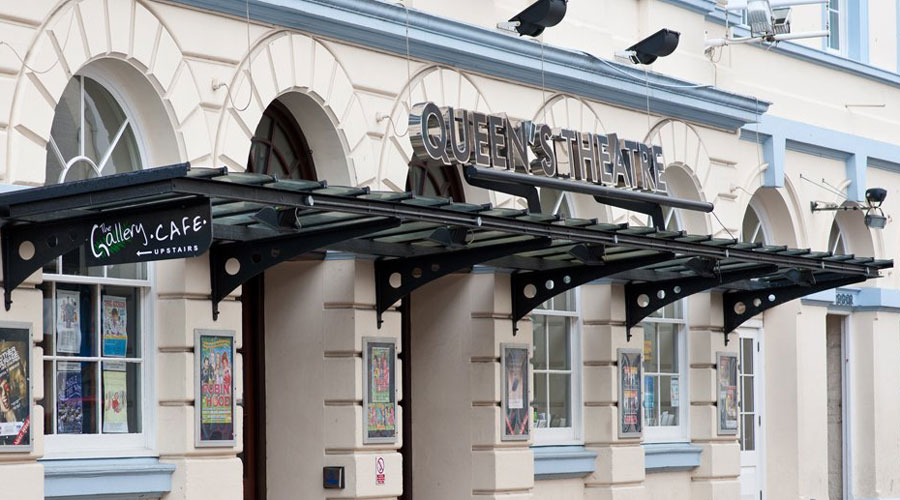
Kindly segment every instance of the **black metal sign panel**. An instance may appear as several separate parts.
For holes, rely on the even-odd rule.
[[[93,266],[183,258],[196,256],[205,252],[210,246],[212,239],[212,220],[209,200],[201,200],[157,209],[148,206],[145,212],[131,212],[124,215],[112,213],[108,219],[99,219],[93,223],[87,240],[86,261],[88,266]]]

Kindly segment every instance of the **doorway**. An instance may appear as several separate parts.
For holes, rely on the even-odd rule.
[[[830,314],[826,316],[826,369],[827,417],[827,462],[829,499],[848,498],[847,464],[848,442],[847,437],[846,414],[847,361],[848,357],[846,341],[845,317]]]
[[[740,377],[741,389],[740,412],[740,459],[741,465],[740,476],[741,500],[762,500],[766,497],[764,493],[763,406],[763,386],[762,331],[758,328],[743,328],[739,330],[740,342]]]
[[[264,273],[246,282],[242,287],[242,311],[243,319],[242,348],[238,351],[242,354],[243,366],[243,412],[244,416],[243,439],[243,451],[239,456],[243,464],[244,476],[244,500],[267,500],[266,483],[266,407],[265,368]]]

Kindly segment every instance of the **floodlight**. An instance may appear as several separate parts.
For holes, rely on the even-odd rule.
[[[885,227],[887,219],[884,215],[870,213],[865,216],[865,222],[866,226],[872,228],[881,229]]]
[[[747,23],[750,27],[751,33],[755,35],[757,34],[766,35],[774,35],[773,18],[773,12],[769,0],[748,0],[746,5],[747,17]]]
[[[679,41],[680,33],[669,29],[662,29],[641,41],[633,45],[624,51],[617,52],[615,55],[618,60],[635,64],[642,64],[647,65],[651,64],[659,57],[664,57],[670,55],[677,48]]]
[[[879,208],[885,199],[887,194],[886,190],[882,188],[869,188],[866,192],[866,200],[869,206],[873,208]]]
[[[560,23],[566,13],[567,5],[568,0],[539,0],[512,18],[508,22],[502,23],[498,23],[497,28],[517,32],[520,36],[524,35],[526,36],[537,37],[543,32],[545,28],[554,26]]]

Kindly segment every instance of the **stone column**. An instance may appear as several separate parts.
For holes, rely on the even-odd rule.
[[[400,313],[393,311],[386,312],[381,329],[377,329],[373,262],[349,256],[329,254],[329,261],[286,262],[269,271],[265,276],[267,484],[269,498],[395,499],[402,494],[403,463],[398,450],[402,444],[402,407],[396,414],[397,442],[393,444],[363,444],[364,426],[362,352],[362,337],[387,337],[396,339],[400,352]],[[345,489],[322,489],[323,466],[343,466],[345,471]],[[403,368],[397,360],[397,401],[401,401]],[[384,462],[384,483],[376,480],[376,465],[380,456]]]
[[[587,449],[597,452],[596,471],[585,479],[585,500],[620,500],[643,499],[646,493],[643,483],[645,478],[644,453],[640,438],[618,438],[618,384],[617,349],[622,348],[643,349],[643,331],[636,328],[630,342],[626,340],[624,292],[624,287],[618,284],[582,285],[582,300],[583,322],[582,326],[584,403],[583,423],[585,445]]]
[[[851,468],[851,498],[900,498],[900,469],[896,465],[900,456],[900,429],[897,425],[896,416],[900,414],[900,371],[900,337],[898,333],[898,316],[897,312],[875,311],[854,312],[849,318],[845,340],[849,356],[846,384],[849,401],[845,402],[850,428],[850,440],[843,443],[845,447],[850,446],[851,458]]]
[[[513,337],[508,275],[496,274],[449,275],[415,292],[412,298],[412,433],[414,497],[432,500],[458,500],[466,498],[516,500],[531,500],[534,481],[533,456],[529,441],[502,442],[503,419],[501,412],[502,373],[500,360],[502,343],[519,343],[531,345],[531,322],[520,321],[518,334]]]
[[[740,498],[740,448],[737,435],[718,435],[718,409],[717,352],[739,353],[740,340],[738,332],[732,332],[728,337],[729,342],[726,346],[723,331],[722,296],[717,293],[704,293],[691,296],[688,300],[689,314],[688,350],[689,356],[690,407],[691,441],[702,449],[700,466],[692,472],[692,489],[691,498],[700,500],[727,499],[736,500]]]
[[[155,262],[157,285],[155,333],[156,345],[156,398],[158,402],[156,428],[157,444],[161,461],[174,464],[176,468],[172,478],[172,489],[165,500],[187,500],[213,498],[225,500],[239,500],[243,498],[243,471],[241,462],[237,457],[242,445],[242,409],[236,405],[235,421],[236,446],[232,448],[196,448],[195,443],[195,419],[198,406],[195,400],[194,345],[195,328],[235,331],[235,349],[240,348],[242,328],[240,303],[234,300],[234,294],[219,305],[220,313],[217,322],[212,319],[208,257],[204,255],[196,258]],[[243,387],[241,355],[236,351],[233,370],[236,401],[240,401]]]
[[[43,350],[39,345],[43,340],[43,311],[42,292],[34,287],[41,282],[41,272],[36,272],[17,288],[12,294],[13,304],[8,312],[0,305],[0,321],[6,322],[30,324],[33,332],[33,342],[30,367],[32,396],[31,413],[31,435],[33,447],[31,452],[17,453],[0,453],[0,484],[4,484],[3,497],[25,500],[40,500],[44,498],[44,467],[36,461],[43,456],[44,432],[44,395]]]

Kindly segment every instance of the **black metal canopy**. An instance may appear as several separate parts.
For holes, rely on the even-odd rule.
[[[86,243],[91,227],[102,218],[207,203],[211,206],[212,242],[210,247],[211,285],[214,318],[219,301],[249,279],[276,264],[314,250],[328,249],[378,256],[375,267],[378,316],[411,291],[442,276],[481,264],[514,270],[512,282],[513,324],[549,298],[595,279],[610,277],[625,282],[627,323],[629,328],[668,303],[704,290],[719,289],[725,294],[725,335],[755,314],[793,298],[879,276],[879,270],[892,266],[892,261],[745,243],[709,236],[548,215],[393,192],[373,192],[364,188],[328,186],[326,182],[281,180],[267,175],[229,172],[184,164],[0,194],[4,285],[7,310],[11,304],[11,291],[46,262]],[[33,252],[22,252],[25,243],[33,245]]]

